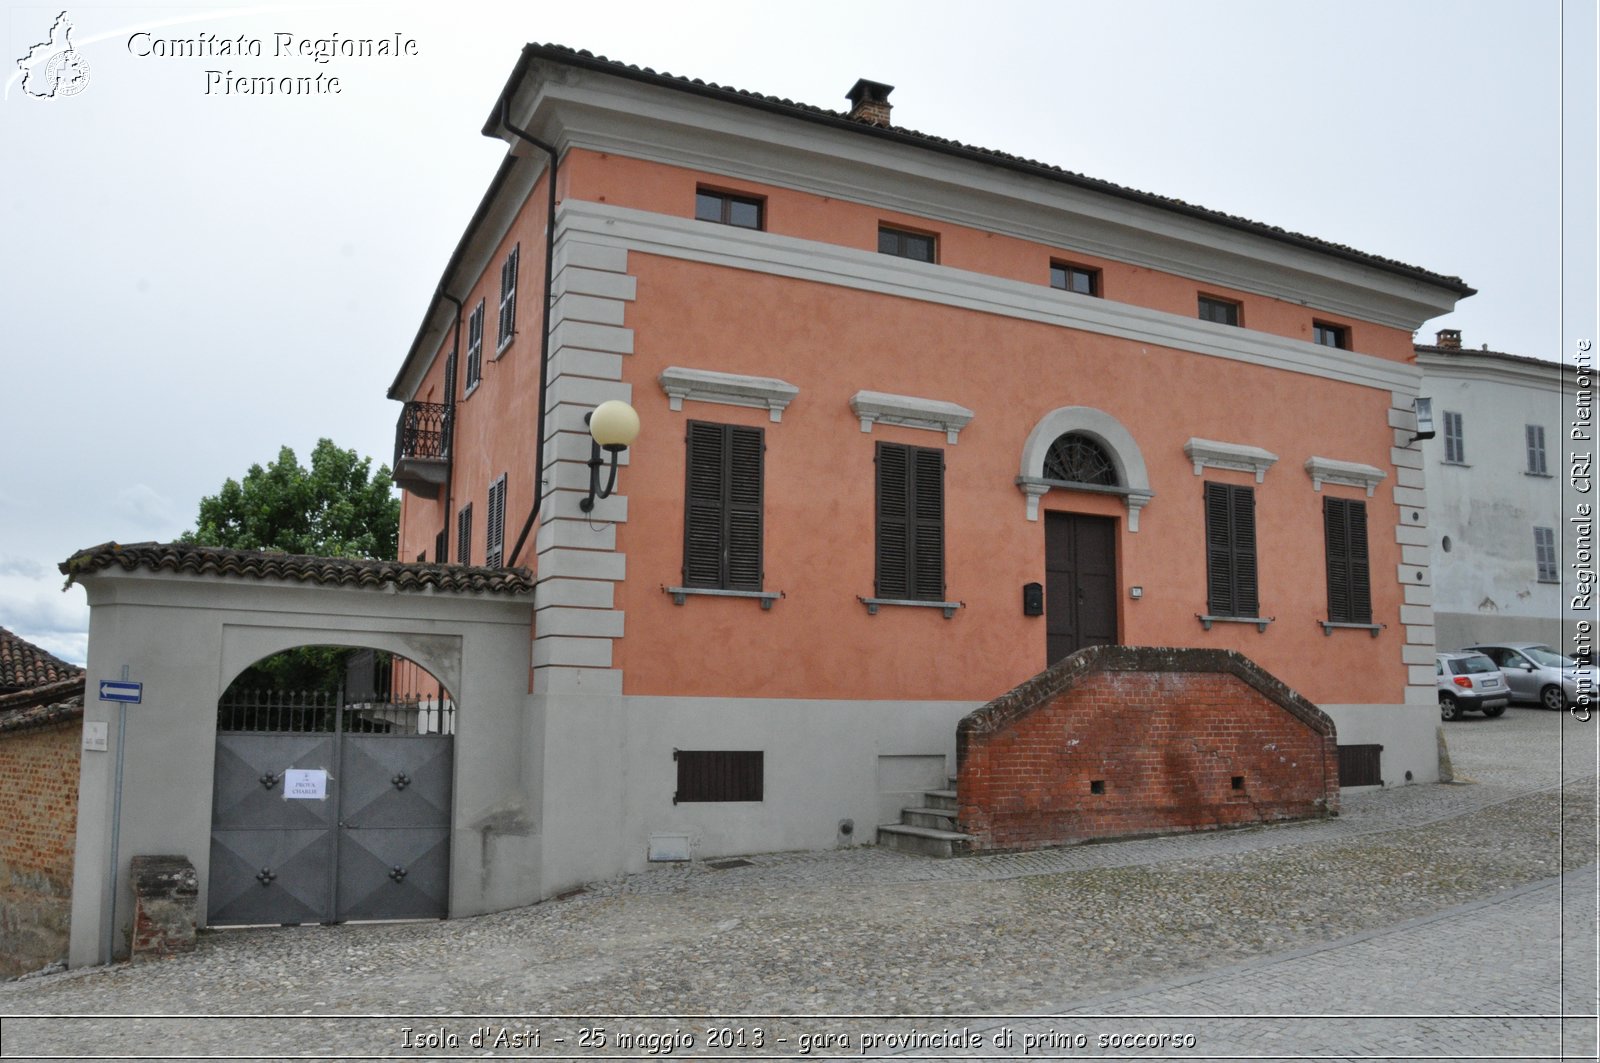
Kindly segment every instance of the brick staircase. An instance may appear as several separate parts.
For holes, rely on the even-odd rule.
[[[948,789],[924,791],[922,806],[902,808],[900,823],[881,825],[877,828],[877,843],[881,846],[906,852],[935,857],[948,857],[969,851],[970,836],[954,830],[957,808],[956,780],[950,779]]]

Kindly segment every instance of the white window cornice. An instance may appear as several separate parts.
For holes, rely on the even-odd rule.
[[[681,411],[684,400],[708,402],[769,410],[771,422],[781,422],[783,412],[798,394],[798,387],[780,379],[693,369],[673,366],[663,369],[658,379],[673,411]]]
[[[1342,461],[1313,455],[1305,463],[1305,468],[1313,482],[1314,490],[1321,491],[1324,482],[1364,488],[1367,496],[1372,498],[1377,484],[1386,479],[1387,473],[1376,467],[1359,463]]]
[[[1194,475],[1201,476],[1205,467],[1253,472],[1257,483],[1262,483],[1266,471],[1279,460],[1278,456],[1262,448],[1241,444],[1237,444],[1192,437],[1184,444],[1184,452],[1193,464]]]
[[[960,431],[975,417],[972,410],[951,402],[862,390],[854,394],[849,401],[851,409],[860,420],[861,432],[870,433],[874,422],[944,432],[949,445],[956,445]]]

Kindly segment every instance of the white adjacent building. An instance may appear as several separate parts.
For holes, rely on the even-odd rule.
[[[1421,395],[1431,399],[1436,437],[1423,443],[1433,558],[1436,640],[1439,650],[1453,650],[1479,641],[1540,641],[1569,652],[1579,620],[1593,617],[1593,609],[1572,608],[1575,587],[1570,566],[1578,551],[1580,530],[1572,519],[1580,502],[1593,502],[1592,493],[1580,494],[1569,473],[1565,444],[1580,375],[1574,367],[1534,358],[1462,346],[1459,330],[1440,330],[1435,345],[1416,346],[1417,365],[1424,371]]]

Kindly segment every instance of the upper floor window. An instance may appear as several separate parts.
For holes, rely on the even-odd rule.
[[[1312,333],[1312,340],[1315,344],[1342,349],[1349,349],[1349,331],[1346,327],[1322,322],[1313,322]]]
[[[695,217],[699,220],[758,230],[764,229],[764,199],[714,191],[701,188],[696,191]]]
[[[1543,476],[1548,475],[1544,427],[1539,425],[1525,425],[1527,461],[1527,473]]]
[[[1462,415],[1458,412],[1445,411],[1443,415],[1445,451],[1445,462],[1461,464],[1465,462],[1463,421]]]
[[[483,336],[485,302],[481,299],[468,317],[468,332],[465,394],[470,394],[481,381]]]
[[[877,503],[875,589],[878,598],[938,601],[944,598],[944,456],[942,450],[889,443],[878,443],[876,457]]]
[[[1238,302],[1200,295],[1198,299],[1198,315],[1201,320],[1232,326],[1240,326],[1240,306]]]
[[[1207,611],[1216,616],[1239,617],[1255,617],[1259,615],[1258,579],[1253,487],[1206,481],[1204,489],[1207,565]]]
[[[487,503],[486,542],[485,565],[492,568],[501,568],[503,557],[506,485],[507,477],[503,474],[490,486]]]
[[[472,504],[468,503],[459,510],[457,516],[457,563],[464,565],[470,565],[472,524]]]
[[[1092,296],[1101,295],[1100,272],[1101,271],[1054,261],[1050,267],[1050,283],[1053,288],[1070,291]]]
[[[516,291],[520,245],[513,248],[501,267],[499,313],[497,340],[497,352],[502,351],[513,339],[515,327]]]
[[[1328,621],[1335,623],[1371,624],[1372,620],[1367,524],[1365,503],[1360,500],[1324,497],[1325,546],[1328,598]]]
[[[880,225],[878,239],[878,252],[928,263],[936,262],[937,241],[935,236],[927,234],[917,233]]]
[[[1553,583],[1559,581],[1559,566],[1557,562],[1554,531],[1551,527],[1534,527],[1537,578],[1540,583]]]
[[[757,591],[763,588],[763,492],[764,432],[758,428],[690,421],[687,434],[685,532],[683,579],[687,587]]]

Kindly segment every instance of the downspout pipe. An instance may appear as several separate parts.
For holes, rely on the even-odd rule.
[[[508,101],[502,97],[500,118],[503,127],[523,141],[544,152],[550,161],[547,170],[547,211],[539,367],[540,379],[534,484],[535,495],[532,506],[514,547],[505,563],[506,567],[514,567],[539,514],[544,493],[544,466],[548,373],[550,353],[550,334],[551,296],[553,289],[553,259],[557,205],[556,182],[558,159],[556,148],[510,122]]]
[[[451,302],[455,308],[452,349],[447,368],[445,384],[448,422],[446,444],[446,474],[442,536],[443,551],[441,556],[435,558],[435,563],[441,564],[449,562],[451,530],[453,520],[453,495],[455,419],[457,410],[456,395],[457,376],[459,367],[459,345],[461,324],[464,305],[462,301],[449,294],[441,284],[437,290],[437,296]]]

